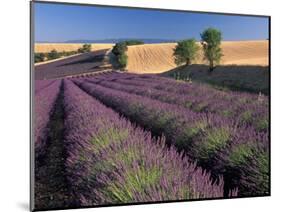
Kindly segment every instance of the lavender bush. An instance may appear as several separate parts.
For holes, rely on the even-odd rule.
[[[119,203],[125,203],[155,201],[223,197],[223,179],[213,182],[210,178],[210,174],[204,171],[194,163],[190,163],[188,158],[182,154],[177,153],[174,147],[167,149],[163,137],[156,140],[152,139],[150,133],[132,125],[125,118],[120,118],[118,114],[109,108],[106,107],[80,89],[69,80],[64,80],[64,89],[65,125],[65,144],[68,154],[66,165],[67,175],[74,194],[78,197],[83,206]],[[229,195],[236,195],[236,190]]]
[[[169,103],[179,105],[197,112],[214,113],[226,118],[237,121],[237,123],[252,126],[254,126],[257,131],[268,131],[268,106],[266,97],[257,95],[234,92],[228,92],[228,93],[216,90],[207,86],[199,85],[196,83],[190,84],[184,83],[170,82],[170,80],[163,79],[164,83],[155,77],[147,77],[145,78],[136,76],[132,79],[132,75],[126,75],[127,79],[121,74],[112,75],[114,76],[108,77],[101,76],[94,78],[90,78],[86,81],[97,83],[103,86],[147,97]],[[176,90],[173,93],[169,88]]]
[[[50,83],[51,82],[39,81],[41,82],[36,82],[35,87],[36,85],[35,90],[41,90],[35,96],[35,104],[34,131],[34,135],[35,153],[36,161],[43,154],[46,149],[45,150],[47,135],[49,130],[48,127],[48,121],[49,123],[51,113],[54,107],[55,102],[60,90],[61,80],[57,80]]]
[[[180,151],[184,150],[187,155],[194,160],[198,160],[200,165],[212,171],[214,178],[223,173],[227,185],[227,189],[237,186],[244,188],[249,188],[253,191],[252,195],[262,195],[268,193],[268,178],[269,174],[268,169],[261,169],[260,164],[268,163],[268,146],[261,150],[259,143],[268,144],[268,137],[267,132],[256,132],[255,128],[246,124],[238,124],[235,120],[225,119],[218,115],[210,113],[198,113],[188,109],[180,107],[174,104],[168,104],[148,98],[115,90],[91,83],[87,83],[87,81],[82,79],[73,81],[90,94],[97,98],[107,105],[149,130],[150,130],[156,135],[164,134],[167,138],[168,144],[172,144]],[[243,161],[254,159],[255,155],[259,155],[262,161],[256,163],[250,168],[256,170],[253,172],[247,172],[250,180],[251,177],[261,179],[250,183],[243,180],[243,175],[247,175],[242,171],[233,177],[228,173],[233,173],[236,169],[243,170],[239,167],[250,165],[247,163],[232,163],[234,157],[239,158]],[[242,151],[232,155],[233,147],[241,143]],[[240,196],[248,195],[247,189],[242,189],[239,193]],[[257,154],[243,154],[249,148]],[[264,186],[260,189],[260,181],[262,181]],[[259,135],[262,133],[266,134],[263,136]]]
[[[34,86],[35,88],[34,87],[35,93],[35,95],[39,93],[39,92],[43,90],[49,86],[56,81],[54,80],[35,80]]]

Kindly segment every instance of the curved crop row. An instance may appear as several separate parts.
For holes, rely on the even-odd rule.
[[[45,150],[46,141],[48,132],[49,131],[48,126],[49,121],[51,113],[54,107],[54,105],[60,90],[61,81],[59,80],[55,80],[57,81],[52,82],[52,84],[41,90],[40,92],[35,95],[35,106],[34,133],[35,157],[38,158],[42,155]]]
[[[229,118],[238,122],[236,123],[247,125],[254,126],[257,131],[264,131],[268,132],[269,115],[267,102],[265,97],[261,97],[252,94],[238,93],[233,92],[229,94],[221,91],[217,91],[207,86],[199,85],[195,83],[191,84],[184,83],[168,82],[172,80],[162,80],[166,83],[159,83],[162,81],[155,77],[145,78],[145,80],[138,77],[131,79],[124,79],[124,76],[114,75],[115,78],[112,82],[112,78],[107,79],[103,76],[87,79],[90,81],[103,85],[103,86],[139,95],[145,96],[165,102],[182,106],[197,112],[214,113],[226,118]],[[168,88],[169,88],[169,84],[172,84],[171,88],[180,87],[185,87],[180,89],[178,93],[171,92]],[[157,81],[153,83],[150,81]]]
[[[258,104],[248,104],[244,105],[238,102],[230,102],[222,101],[214,96],[210,98],[206,96],[193,96],[189,97],[185,95],[177,94],[172,93],[147,87],[133,86],[121,84],[117,82],[107,81],[102,81],[97,84],[110,88],[120,90],[126,92],[148,97],[154,99],[165,102],[182,106],[196,112],[213,113],[229,119],[234,120],[240,125],[254,126],[257,131],[268,131],[268,109],[262,105]],[[94,79],[89,79],[88,82],[96,82],[92,80]]]
[[[203,96],[210,99],[215,98],[220,101],[225,101],[231,103],[236,101],[241,102],[238,100],[242,99],[241,103],[245,105],[246,104],[250,104],[257,103],[264,106],[268,106],[268,97],[262,95],[252,94],[244,92],[228,91],[227,92],[216,89],[206,84],[194,83],[186,83],[182,81],[177,81],[173,79],[166,78],[153,75],[141,75],[126,73],[127,74],[122,74],[118,73],[112,73],[109,75],[99,75],[94,78],[102,80],[119,82],[123,84],[133,85],[156,89],[158,90],[162,90],[177,94],[186,95],[187,97],[192,96]]]
[[[65,125],[66,129],[65,136],[65,144],[69,155],[66,164],[67,176],[74,193],[79,199],[82,205],[86,206],[108,204],[171,200],[223,197],[223,180],[214,185],[210,179],[210,175],[194,164],[188,162],[188,159],[181,154],[178,154],[174,148],[166,149],[163,139],[156,140],[152,140],[150,133],[144,131],[131,125],[126,119],[120,118],[118,114],[109,108],[106,107],[79,88],[69,80],[65,80],[64,82]]]
[[[215,98],[220,101],[223,101],[231,103],[237,101],[245,105],[247,104],[251,105],[252,103],[257,104],[268,107],[268,97],[263,95],[251,94],[252,93],[233,91],[222,91],[214,88],[206,84],[196,83],[188,83],[181,81],[177,81],[173,79],[158,76],[154,75],[140,75],[127,73],[122,74],[118,73],[112,73],[109,75],[104,75],[102,74],[95,77],[96,78],[102,80],[120,82],[124,84],[134,85],[139,86],[161,90],[167,91],[172,93],[179,94],[187,96],[203,96],[210,99]],[[240,102],[240,98],[242,101]]]
[[[225,177],[226,190],[234,187],[239,186],[239,196],[256,195],[262,195],[268,193],[269,172],[268,167],[268,134],[263,132],[258,133],[251,127],[246,127],[242,126],[238,127],[236,123],[229,120],[222,119],[221,117],[211,114],[194,113],[193,111],[185,109],[176,105],[165,103],[148,98],[115,90],[91,83],[84,82],[82,79],[74,81],[83,89],[93,96],[97,98],[105,104],[113,108],[118,112],[151,131],[156,135],[164,134],[170,144],[173,144],[180,151],[184,150],[189,157],[198,161],[199,165],[212,171],[214,177],[223,173]],[[254,161],[251,165],[246,161]],[[244,179],[243,175],[248,175],[249,177]]]

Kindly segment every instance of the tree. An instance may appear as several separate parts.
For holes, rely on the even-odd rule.
[[[47,56],[48,60],[56,59],[60,57],[59,53],[54,49],[50,52],[49,52]]]
[[[126,54],[125,53],[118,56],[118,62],[121,69],[122,67],[122,69],[126,67],[127,65],[127,60],[128,58]]]
[[[112,53],[116,56],[123,54],[127,51],[127,47],[126,42],[118,42],[120,43],[116,43],[112,50]]]
[[[125,42],[118,42],[120,43],[116,43],[112,50],[112,53],[116,56],[117,60],[118,66],[123,69],[127,66],[127,62],[128,56],[126,54],[127,48],[128,50],[127,43]]]
[[[178,42],[176,48],[174,49],[175,63],[178,65],[180,65],[184,63],[187,65],[190,65],[192,61],[196,58],[199,48],[200,47],[196,44],[196,40],[194,39],[190,39],[186,40],[183,40]]]
[[[140,40],[128,40],[124,41],[127,46],[134,45],[140,45],[144,44],[144,42]]]
[[[78,50],[79,53],[84,53],[92,51],[91,50],[91,44],[85,44],[80,48]]]
[[[214,28],[209,28],[205,30],[204,30],[202,34],[201,35],[201,43],[203,48],[204,54],[204,58],[208,60],[209,62],[209,70],[211,73],[214,69],[216,64],[219,64],[220,61],[222,56],[223,56],[221,46],[220,48],[222,37],[222,33],[218,30]]]
[[[119,67],[123,69],[127,66],[127,63],[128,57],[126,53],[126,52],[128,49],[127,45],[128,46],[133,45],[139,45],[143,44],[143,42],[138,40],[124,40],[126,41],[119,42],[115,44],[112,50],[112,53],[116,56],[118,64]]]

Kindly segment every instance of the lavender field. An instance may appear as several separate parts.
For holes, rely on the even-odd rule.
[[[35,204],[37,209],[44,209],[87,206],[185,200],[261,196],[269,195],[269,97],[265,95],[230,91],[221,91],[204,84],[179,81],[154,75],[110,72],[91,76],[76,77],[53,80],[35,80],[35,161]]]

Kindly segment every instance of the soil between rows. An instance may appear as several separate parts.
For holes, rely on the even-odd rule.
[[[56,101],[52,112],[50,116],[50,121],[48,125],[49,133],[47,138],[47,142],[46,151],[39,162],[36,164],[35,171],[35,208],[39,210],[40,209],[50,209],[68,207],[73,207],[76,205],[76,201],[69,188],[66,177],[65,164],[67,154],[64,145],[64,113],[63,100],[64,102],[63,94],[64,92],[62,83],[59,94]]]

